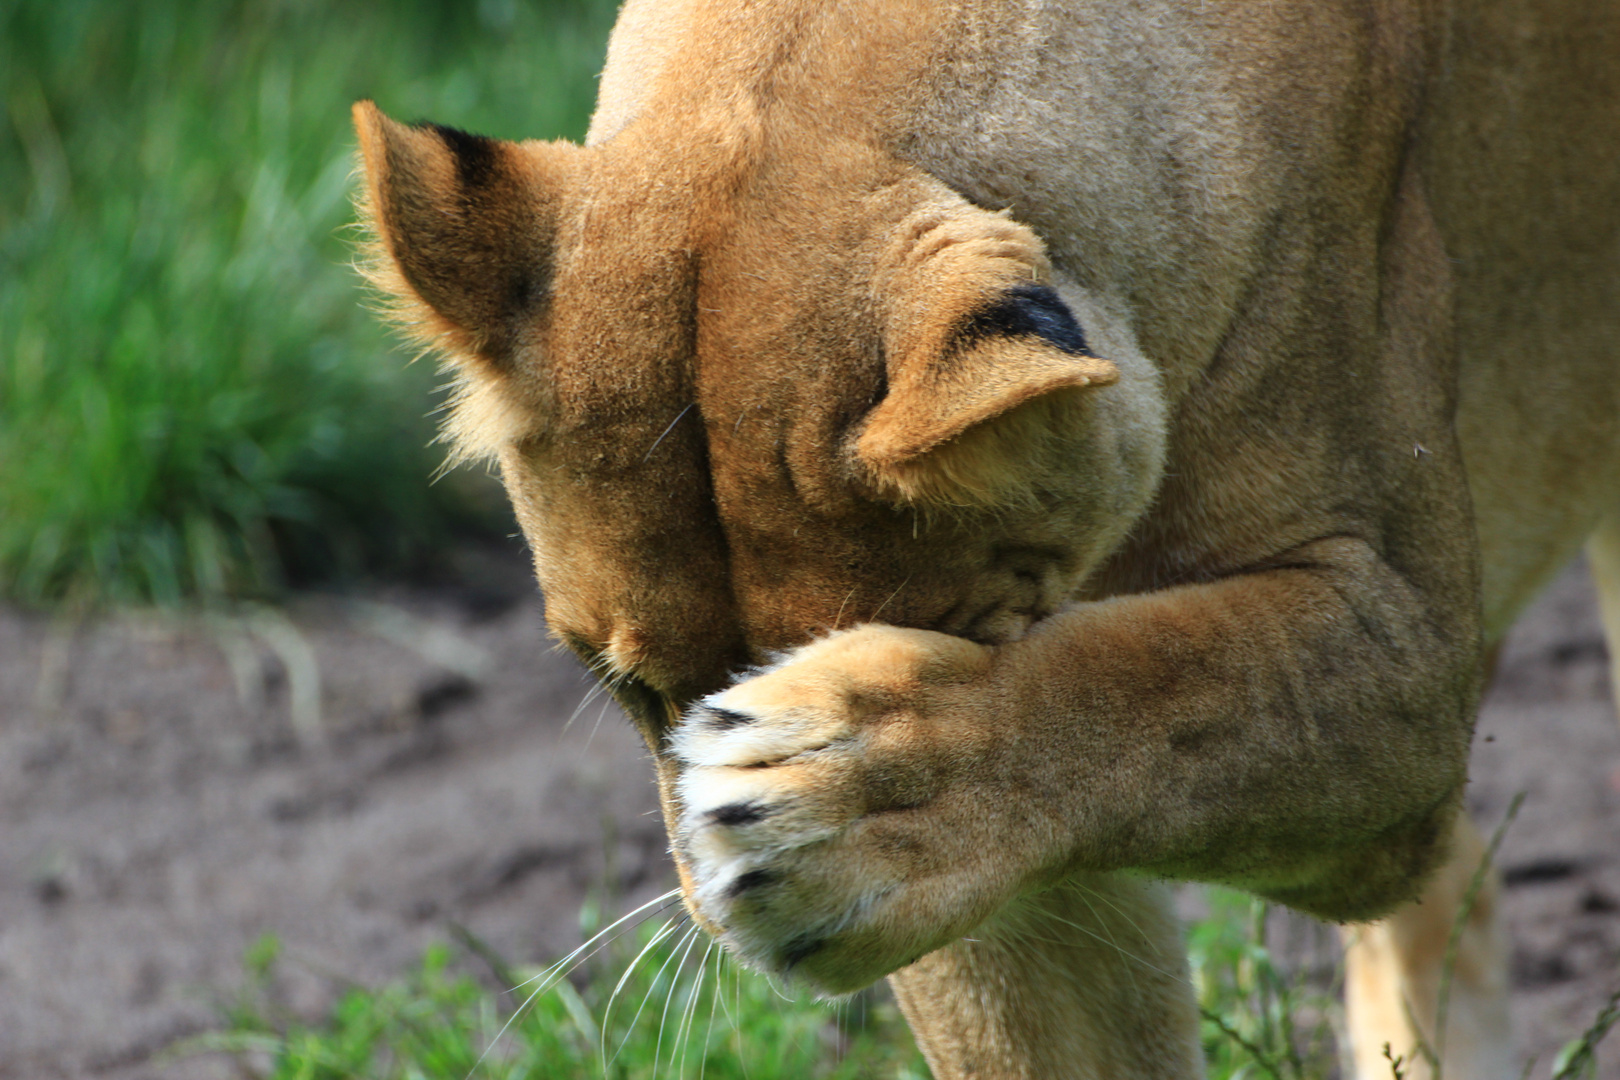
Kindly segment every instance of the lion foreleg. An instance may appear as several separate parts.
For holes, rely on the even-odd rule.
[[[1103,1078],[1123,1080],[1202,1076],[1196,1003],[1186,970],[1184,945],[1166,887],[1122,875],[1085,874],[1015,902],[975,932],[889,976],[891,984],[936,1078]]]

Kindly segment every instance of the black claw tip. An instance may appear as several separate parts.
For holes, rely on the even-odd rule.
[[[706,707],[707,725],[717,730],[728,730],[747,725],[754,722],[756,718],[744,713],[726,709]]]
[[[765,869],[754,869],[746,872],[738,876],[727,889],[725,895],[728,900],[733,900],[745,893],[756,888],[769,884],[775,880],[775,875]]]
[[[710,820],[716,824],[728,826],[738,826],[756,823],[764,819],[770,813],[767,808],[755,803],[733,803],[711,810],[707,815]]]
[[[781,957],[784,966],[790,968],[797,965],[821,949],[826,940],[808,935],[803,935],[791,941],[783,951]]]

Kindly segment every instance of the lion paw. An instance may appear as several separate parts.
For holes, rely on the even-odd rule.
[[[676,731],[673,749],[682,769],[677,789],[682,812],[675,846],[690,875],[689,903],[735,952],[757,966],[804,979],[826,992],[852,991],[965,933],[1012,896],[1005,864],[1015,847],[994,836],[996,816],[975,805],[987,796],[984,754],[988,716],[986,689],[991,650],[956,637],[871,625],[798,649],[785,662],[698,703]]]

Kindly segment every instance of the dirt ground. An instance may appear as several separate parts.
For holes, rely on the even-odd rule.
[[[512,552],[463,551],[454,588],[391,588],[359,596],[303,596],[287,608],[208,618],[129,614],[76,621],[0,609],[0,1078],[231,1076],[222,1060],[165,1061],[155,1056],[170,1042],[217,1024],[217,1006],[242,981],[242,951],[267,930],[280,935],[289,961],[281,991],[294,1007],[315,1014],[347,980],[380,981],[415,961],[424,946],[463,924],[514,959],[553,957],[578,941],[577,912],[587,893],[614,878],[625,907],[666,888],[670,873],[644,749],[612,707],[604,705],[571,660],[550,650],[527,573]],[[1515,1022],[1522,1051],[1543,1061],[1585,1025],[1620,982],[1620,739],[1605,679],[1605,652],[1583,571],[1573,568],[1515,630],[1480,723],[1470,804],[1489,828],[1521,789],[1527,799],[1503,846],[1506,915],[1513,934]],[[1620,1080],[1620,1035],[1603,1056],[1603,1080]]]

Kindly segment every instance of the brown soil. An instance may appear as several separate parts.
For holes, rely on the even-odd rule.
[[[602,704],[573,662],[550,649],[524,568],[510,553],[465,552],[455,589],[386,589],[358,597],[304,596],[285,609],[212,617],[128,614],[78,621],[0,610],[0,1078],[231,1076],[219,1059],[164,1060],[153,1055],[176,1039],[217,1024],[217,1004],[242,982],[242,951],[267,930],[280,935],[290,961],[278,990],[291,1006],[313,1015],[346,980],[377,981],[397,973],[462,924],[514,959],[553,957],[577,942],[580,902],[611,878],[626,906],[668,887],[667,855],[644,750],[614,708]],[[1515,631],[1480,723],[1471,804],[1482,823],[1497,821],[1517,790],[1528,794],[1502,850],[1520,1045],[1543,1061],[1585,1025],[1620,981],[1620,734],[1606,688],[1605,651],[1582,572],[1564,576]],[[1620,1034],[1604,1056],[1603,1080],[1620,1080]]]

